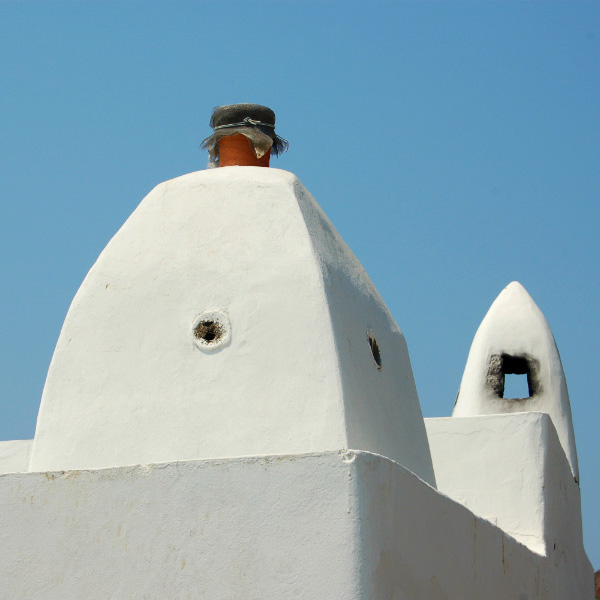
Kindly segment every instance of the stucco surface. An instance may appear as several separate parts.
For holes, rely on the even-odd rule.
[[[311,238],[318,253],[318,263],[321,268],[327,303],[330,308],[331,321],[339,364],[345,411],[347,436],[346,447],[373,451],[396,461],[417,474],[423,480],[435,485],[435,481],[423,419],[405,338],[378,292],[359,262],[315,201],[298,180],[295,185],[296,193]],[[381,365],[378,369],[368,343],[368,334],[376,341]]]
[[[520,542],[539,554],[549,555],[558,539],[562,548],[581,545],[582,530],[579,486],[573,480],[569,466],[550,417],[544,413],[533,412],[473,417],[425,419],[429,438],[438,489],[467,507],[475,514],[497,525]]]
[[[152,465],[107,470],[25,474],[0,476],[0,589],[2,598],[58,600],[105,599],[206,599],[325,598],[332,589],[341,598],[359,598],[356,568],[358,547],[354,527],[356,510],[350,489],[353,484],[349,468],[337,454],[326,456],[231,460]]]
[[[226,599],[337,598],[345,600],[592,600],[592,570],[582,545],[577,463],[565,379],[551,331],[539,309],[519,283],[510,284],[496,300],[474,338],[453,417],[423,421],[404,337],[366,273],[310,194],[292,174],[272,169],[233,167],[195,173],[156,186],[103,251],[74,298],[56,347],[44,391],[34,440],[0,443],[0,589],[7,598],[187,598]],[[490,368],[506,355],[536,366],[534,392],[526,399],[503,398],[504,379]]]
[[[501,413],[536,411],[548,413],[551,417],[575,478],[579,479],[576,449],[568,390],[560,356],[551,330],[542,312],[522,285],[513,281],[497,297],[477,330],[468,357],[453,414],[459,417]],[[496,357],[504,354],[525,358],[536,365],[535,374],[536,389],[530,397],[517,399],[499,397],[490,384],[490,362]]]
[[[32,440],[13,440],[9,441],[0,441],[0,473],[24,472],[28,469]]]
[[[534,553],[497,527],[418,480],[412,475],[390,461],[364,453],[357,462],[357,479],[360,483],[361,547],[369,576],[364,592],[365,598],[403,600],[593,600],[593,570],[584,552],[580,536],[573,546],[564,545],[560,539],[546,557]]]
[[[193,173],[159,185],[144,200],[103,251],[72,302],[51,363],[41,403],[30,466],[31,470],[90,468],[202,458],[309,452],[354,446],[386,455],[433,483],[430,453],[404,337],[358,261],[296,177],[285,171],[247,167],[228,167]],[[213,352],[205,352],[191,337],[197,317],[208,312],[224,314],[230,327],[228,343]],[[383,359],[379,369],[371,352],[367,332],[375,336]]]
[[[228,600],[235,598],[258,600],[287,598],[357,600],[507,600],[592,600],[592,573],[583,553],[570,548],[566,555],[560,543],[548,558],[538,556],[498,529],[439,492],[396,463],[378,455],[356,451],[342,451],[323,454],[199,461],[86,471],[11,474],[0,476],[0,588],[5,598],[59,600],[123,598]],[[588,578],[575,577],[574,565],[579,563]]]

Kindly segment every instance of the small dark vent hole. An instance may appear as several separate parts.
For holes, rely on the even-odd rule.
[[[208,320],[206,321],[202,321],[195,327],[194,331],[194,335],[197,339],[201,339],[208,342],[218,341],[222,335],[223,332],[222,327],[218,322]]]
[[[515,399],[526,398],[530,396],[527,374],[505,374],[504,391],[504,398]]]
[[[381,355],[378,344],[375,338],[372,334],[368,334],[368,340],[372,355],[378,369],[380,369],[382,365]]]

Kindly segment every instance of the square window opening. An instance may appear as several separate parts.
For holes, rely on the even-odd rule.
[[[505,374],[504,391],[503,397],[509,399],[521,399],[530,397],[530,392],[527,374],[519,374],[511,373],[509,374]]]

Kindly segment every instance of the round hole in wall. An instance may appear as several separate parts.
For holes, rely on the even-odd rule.
[[[218,342],[222,335],[223,329],[219,323],[211,320],[203,320],[194,327],[194,335],[196,339],[202,340],[207,343],[212,342]]]
[[[223,347],[229,343],[231,338],[231,325],[228,317],[223,311],[206,311],[195,317],[192,328],[192,335],[195,346],[201,350],[212,351]]]
[[[368,330],[367,333],[367,337],[372,356],[377,368],[377,369],[381,369],[382,365],[382,361],[380,349],[373,331]]]

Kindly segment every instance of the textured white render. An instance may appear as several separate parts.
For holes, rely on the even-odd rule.
[[[384,458],[363,453],[357,460],[357,476],[361,509],[361,549],[367,572],[364,600],[593,600],[593,569],[584,551],[580,529],[568,540],[575,542],[568,547],[559,540],[546,557],[535,554],[501,530],[425,484],[396,464]]]
[[[30,466],[32,471],[92,468],[206,458],[275,454],[294,454],[352,447],[375,452],[397,461],[430,483],[435,483],[428,444],[404,337],[363,269],[314,200],[294,175],[284,171],[255,167],[229,167],[188,174],[155,187],[102,252],[72,302],[51,363],[41,403]],[[212,351],[195,343],[192,333],[199,317],[206,312],[219,315],[229,329],[227,343]],[[376,365],[367,336],[375,338],[381,357],[381,368]]]
[[[565,549],[559,541],[548,557],[536,555],[497,528],[441,494],[395,462],[369,453],[351,451],[313,455],[209,460],[86,471],[0,475],[0,596],[12,599],[75,600],[133,599],[280,600],[287,598],[353,600],[592,600],[593,573],[581,547]]]
[[[425,419],[431,449],[438,489],[466,507],[475,514],[496,524],[507,533],[539,554],[549,555],[557,542],[564,548],[580,547],[582,531],[579,487],[572,478],[570,469],[549,414],[533,412],[527,413],[466,417]]]
[[[28,470],[32,440],[14,440],[10,441],[0,441],[0,473],[24,472]]]
[[[482,322],[475,336],[470,350],[453,414],[453,416],[468,416],[503,413],[537,411],[548,413],[551,417],[575,479],[579,479],[577,458],[568,391],[560,357],[552,332],[544,316],[531,297],[520,283],[512,282],[497,297]],[[518,399],[499,397],[490,383],[490,368],[492,357],[504,354],[524,358],[536,364],[536,391],[531,397]]]
[[[343,457],[337,454],[313,457],[281,456],[259,459],[244,458],[129,467],[92,471],[50,472],[0,476],[0,597],[13,600],[135,600],[230,600],[237,599],[262,600],[338,598],[343,599],[359,598],[360,583],[354,483]]]
[[[58,600],[102,599],[211,600],[593,600],[593,571],[583,548],[576,456],[565,380],[553,337],[541,312],[519,284],[510,284],[494,303],[474,338],[453,418],[423,420],[404,337],[362,267],[297,177],[282,170],[248,167],[227,167],[187,175],[159,185],[147,196],[101,254],[73,300],[59,338],[46,381],[34,440],[0,442],[0,598]],[[524,370],[530,375],[531,399],[504,399],[504,374]]]

